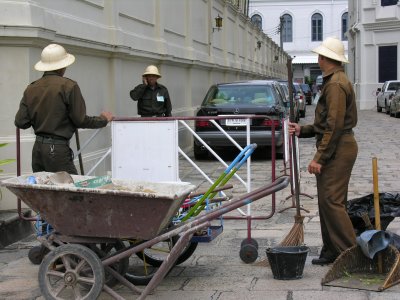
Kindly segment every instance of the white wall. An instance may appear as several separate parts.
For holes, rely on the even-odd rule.
[[[13,122],[23,91],[29,83],[41,77],[41,73],[34,70],[33,66],[40,58],[41,49],[50,43],[59,43],[76,56],[76,62],[67,69],[66,76],[78,82],[85,98],[89,115],[98,115],[103,110],[110,110],[117,116],[126,117],[137,116],[136,104],[129,98],[129,91],[141,81],[141,75],[146,65],[153,64],[158,66],[162,75],[160,82],[168,87],[172,100],[174,116],[192,116],[211,83],[245,79],[275,77],[286,78],[286,54],[266,35],[257,29],[228,2],[223,0],[54,0],[10,0],[0,2],[0,92],[1,96],[0,125],[0,143],[11,143],[8,147],[0,149],[2,158],[15,158],[15,129]],[[100,134],[83,154],[86,172],[92,167],[97,159],[103,155],[111,144],[109,127]],[[32,129],[21,131],[22,153],[22,173],[31,172],[30,160],[34,136]],[[0,209],[15,208],[15,202],[5,191],[0,202]],[[16,175],[16,164],[1,167],[5,170],[0,179]],[[214,18],[219,14],[223,19],[223,30],[213,32]],[[110,161],[106,160],[99,168],[97,174],[103,174],[110,169]],[[92,134],[93,130],[80,130],[81,144]],[[188,138],[182,141],[187,147],[192,141]],[[259,39],[263,46],[256,50],[256,43]],[[279,56],[278,61],[272,61],[275,54]]]
[[[397,45],[397,79],[399,79],[400,65],[400,2],[396,5],[384,7],[380,6],[381,1],[375,0],[356,0],[350,1],[349,10],[350,21],[349,24],[350,29],[349,40],[349,59],[354,62],[349,65],[349,72],[356,87],[357,98],[360,103],[360,109],[376,109],[376,99],[375,92],[377,88],[382,86],[383,83],[379,82],[379,66],[378,51],[380,46]]]

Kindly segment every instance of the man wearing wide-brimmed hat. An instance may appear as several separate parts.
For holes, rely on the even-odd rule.
[[[329,37],[318,47],[313,50],[318,56],[318,63],[323,73],[323,83],[320,97],[316,107],[314,123],[309,125],[301,126],[290,122],[289,131],[301,137],[315,137],[317,150],[308,167],[308,172],[316,175],[317,183],[319,213],[323,246],[319,258],[313,259],[312,263],[320,265],[332,263],[339,254],[356,243],[356,238],[352,224],[346,209],[348,186],[352,170],[357,157],[358,147],[352,129],[357,125],[357,111],[354,90],[343,69],[342,63],[349,63],[344,54],[343,42],[334,37]]]
[[[145,70],[142,76],[142,84],[137,85],[134,89],[130,91],[130,96],[134,101],[138,101],[137,108],[139,116],[140,115],[143,117],[167,117],[171,116],[172,106],[168,90],[165,86],[158,83],[157,80],[162,77],[159,72],[157,67],[153,65],[149,65]]]
[[[77,128],[98,128],[105,127],[114,116],[109,112],[102,112],[100,116],[87,116],[85,102],[78,84],[73,80],[63,77],[67,67],[75,61],[75,57],[58,44],[51,44],[44,48],[41,54],[41,60],[35,64],[35,69],[44,73],[40,79],[30,84],[25,90],[17,113],[15,117],[15,124],[18,128],[26,129],[32,126],[37,137],[32,152],[32,168],[33,172],[45,171],[52,172],[65,171],[71,174],[78,174],[73,161],[73,153],[69,146],[69,141],[75,132]]]

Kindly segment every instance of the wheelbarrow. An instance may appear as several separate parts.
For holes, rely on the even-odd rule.
[[[386,247],[383,247],[384,242],[379,240],[375,241],[362,239],[361,235],[358,239],[358,244],[346,250],[336,259],[331,268],[322,280],[322,285],[361,289],[363,290],[382,291],[394,285],[400,283],[400,255],[398,249],[390,244]],[[384,235],[376,235],[376,233],[381,233],[380,211],[378,185],[377,164],[377,159],[373,158],[373,165],[374,200],[375,220],[375,225],[377,232],[371,232],[373,235],[365,235],[372,237],[384,237]]]
[[[167,228],[177,211],[194,186],[187,183],[150,183],[125,180],[113,180],[114,189],[82,188],[71,185],[62,186],[39,184],[28,184],[26,180],[28,176],[21,176],[2,181],[0,185],[5,186],[53,226],[55,230],[49,235],[38,240],[51,250],[45,257],[40,266],[38,276],[40,288],[43,296],[47,299],[96,299],[103,290],[115,299],[123,299],[111,286],[107,277],[111,277],[129,288],[132,292],[140,295],[138,299],[143,299],[153,291],[174,265],[177,259],[191,239],[194,233],[210,226],[211,221],[227,213],[285,188],[289,182],[289,177],[282,177],[271,183],[224,204],[216,209],[197,216],[176,226]],[[141,260],[141,267],[138,271],[138,279],[150,277],[148,284],[142,289],[125,279],[123,272],[123,261],[151,246],[179,235],[179,239],[161,265],[152,273],[148,272],[146,262]],[[129,239],[137,242],[123,248],[108,252],[101,247],[90,247],[94,245],[115,244],[122,239]],[[72,176],[75,182],[88,178],[80,176]],[[33,173],[37,177],[45,177],[49,173]]]

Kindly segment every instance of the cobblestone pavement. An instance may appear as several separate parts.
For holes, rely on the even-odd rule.
[[[317,207],[315,177],[306,173],[306,168],[314,153],[314,139],[301,139],[299,143],[300,155],[301,194],[301,205],[310,212],[301,211],[304,216],[305,242],[310,249],[305,265],[302,279],[287,281],[273,279],[271,268],[264,265],[266,247],[277,245],[293,227],[295,210],[292,206],[290,187],[276,194],[276,211],[271,218],[251,221],[251,236],[257,240],[259,245],[257,262],[245,265],[239,258],[239,252],[242,240],[247,237],[247,223],[243,220],[225,220],[223,233],[210,243],[200,243],[193,255],[185,262],[175,267],[147,299],[207,299],[214,300],[243,299],[350,299],[354,300],[363,299],[400,299],[400,286],[398,285],[381,292],[321,286],[320,282],[331,266],[313,266],[310,260],[318,255],[321,245]],[[359,154],[353,172],[349,188],[349,200],[373,193],[372,172],[372,157],[378,157],[379,192],[400,191],[398,137],[400,133],[399,120],[375,111],[359,111],[359,122],[355,132],[359,147]],[[27,251],[38,243],[33,236],[0,250],[0,299],[42,299],[37,280],[38,266],[32,265],[27,258]],[[255,188],[271,180],[271,160],[264,157],[261,152],[252,155],[251,186]],[[183,181],[189,181],[202,187],[209,187],[208,183],[195,172],[190,164],[180,161],[180,176]],[[272,213],[271,197],[267,197],[252,204],[250,208],[251,215],[265,217]],[[214,159],[200,162],[201,169],[215,180],[225,168]],[[226,193],[231,196],[243,195],[247,190],[237,179],[232,178],[230,182],[235,186]],[[128,300],[137,298],[123,286],[118,286],[114,289]],[[299,122],[304,124],[312,121],[314,106],[307,106],[307,116]],[[389,226],[388,230],[400,234],[400,220],[395,219]],[[277,175],[283,174],[283,160],[277,160]],[[246,178],[246,167],[242,167],[237,174]],[[241,212],[233,211],[226,215],[239,216]],[[99,299],[112,299],[107,294],[103,293]],[[241,208],[246,213],[248,208]],[[290,208],[280,213],[283,208]]]

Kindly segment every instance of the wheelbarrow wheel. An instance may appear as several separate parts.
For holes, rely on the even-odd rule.
[[[254,245],[250,244],[244,244],[241,248],[239,254],[240,257],[243,262],[247,264],[249,263],[253,263],[257,258],[258,256],[258,251],[256,247]]]
[[[168,240],[158,243],[151,247],[146,249],[142,252],[138,252],[137,255],[140,259],[144,260],[147,263],[155,267],[160,267],[166,257],[170,252],[173,247],[179,240],[179,236],[174,236]],[[189,242],[187,246],[183,249],[175,264],[178,265],[186,261],[194,252],[197,247],[198,243],[196,242]]]
[[[157,271],[159,267],[155,267],[147,263],[143,260],[141,259],[137,256],[134,255],[129,258],[129,266],[128,270],[125,274],[125,278],[129,281],[135,285],[147,285],[153,277]]]
[[[51,251],[48,248],[43,245],[38,245],[40,246],[35,246],[30,249],[28,253],[28,257],[31,262],[32,263],[36,265],[40,265],[45,255]]]
[[[259,247],[257,240],[256,240],[252,238],[247,238],[243,240],[242,239],[241,246],[242,248],[243,246],[248,244],[253,245],[257,250]]]
[[[124,244],[120,239],[115,242],[111,243],[89,244],[87,245],[92,251],[96,253],[99,258],[102,259],[111,256],[116,252],[126,248]],[[128,269],[129,265],[129,257],[126,257],[113,264],[109,266],[120,274],[120,275],[124,276]],[[105,284],[111,287],[118,283],[119,281],[109,273],[105,270]]]
[[[38,276],[40,290],[45,299],[97,299],[101,292],[104,284],[104,269],[100,260],[94,252],[88,248],[84,246],[76,244],[66,244],[58,247],[45,256],[40,266]]]

